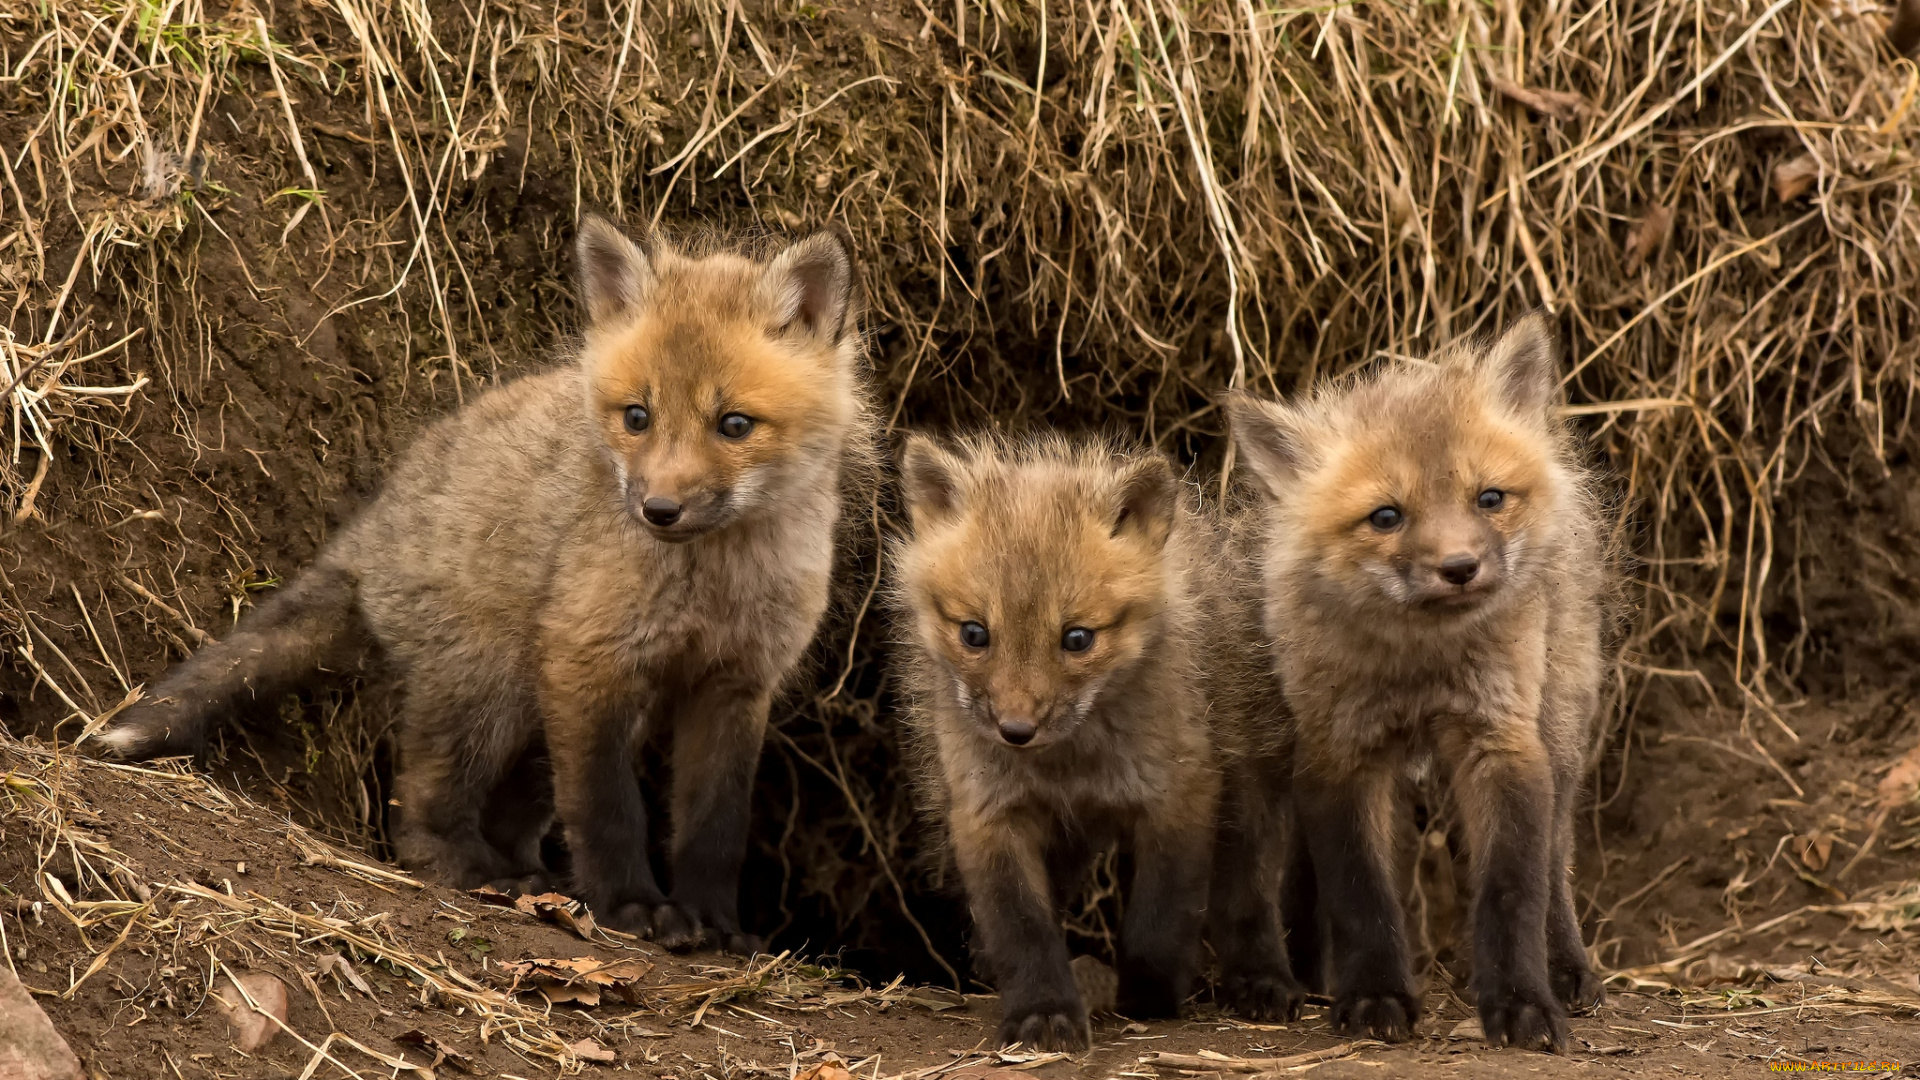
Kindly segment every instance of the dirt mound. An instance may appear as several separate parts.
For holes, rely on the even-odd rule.
[[[1859,962],[1845,972],[1807,963],[1743,964],[1715,955],[1692,974],[1704,988],[1657,996],[1675,977],[1639,972],[1598,1016],[1576,1019],[1570,1058],[1487,1050],[1473,1031],[1464,987],[1437,982],[1427,995],[1426,1038],[1397,1048],[1336,1039],[1327,1028],[1323,1001],[1293,1025],[1244,1024],[1202,1003],[1192,1021],[1146,1024],[1100,1017],[1093,1052],[1082,1057],[981,1052],[997,1011],[996,1000],[894,982],[875,988],[849,973],[791,957],[677,957],[593,926],[564,896],[519,902],[423,886],[194,774],[107,764],[0,739],[0,883],[14,899],[0,910],[7,960],[94,1080],[128,1077],[549,1076],[603,1068],[678,1080],[758,1077],[1008,1080],[1027,1072],[1045,1080],[1114,1075],[1232,1075],[1311,1066],[1322,1076],[1348,1075],[1343,1063],[1417,1071],[1467,1061],[1496,1076],[1585,1075],[1593,1064],[1675,1069],[1692,1076],[1751,1069],[1756,1061],[1911,1060],[1920,1054],[1920,1025],[1896,1021],[1920,1013],[1911,965]],[[1900,910],[1896,905],[1852,915],[1863,927]]]

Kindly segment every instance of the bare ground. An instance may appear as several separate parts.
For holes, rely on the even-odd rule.
[[[112,766],[10,740],[0,747],[6,806],[0,838],[0,884],[13,901],[0,911],[10,962],[88,1068],[90,1077],[397,1076],[405,1064],[432,1069],[435,1055],[405,1037],[419,1031],[468,1061],[440,1063],[437,1075],[548,1077],[581,1069],[647,1073],[663,1080],[713,1080],[794,1074],[836,1057],[858,1077],[923,1077],[1006,1068],[1045,1077],[1204,1076],[1276,1071],[1270,1057],[1320,1078],[1423,1075],[1470,1066],[1477,1075],[1548,1076],[1659,1072],[1691,1076],[1751,1076],[1782,1063],[1920,1061],[1920,996],[1907,932],[1859,930],[1860,913],[1812,913],[1666,973],[1648,966],[1616,975],[1610,1000],[1594,1015],[1575,1019],[1567,1056],[1489,1049],[1471,1033],[1464,992],[1442,971],[1429,982],[1421,1039],[1396,1047],[1336,1038],[1318,1004],[1292,1025],[1252,1025],[1224,1016],[1202,999],[1186,1021],[1143,1024],[1102,1016],[1092,1052],[1065,1058],[984,1052],[998,1006],[992,997],[896,984],[874,986],[835,968],[770,957],[676,956],[592,929],[586,935],[479,897],[416,884],[360,853],[336,849],[286,817],[195,774]],[[270,972],[289,988],[288,1032],[246,1055],[211,993],[229,973]],[[605,987],[591,1006],[568,989],[513,975],[514,961],[584,958],[639,961],[631,987]],[[1671,873],[1651,892],[1674,891],[1676,900],[1709,887]],[[1774,901],[1791,907],[1807,883],[1795,877]]]

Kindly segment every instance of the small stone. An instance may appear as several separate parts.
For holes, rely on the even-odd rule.
[[[288,996],[285,986],[277,977],[265,972],[241,974],[237,988],[230,978],[215,996],[233,1029],[235,1045],[244,1052],[251,1053],[270,1042],[280,1033],[288,1015]]]
[[[583,1061],[610,1065],[618,1060],[615,1052],[602,1046],[593,1040],[587,1039],[572,1044],[569,1049]]]
[[[0,1080],[85,1080],[79,1061],[43,1011],[9,968],[0,965]]]

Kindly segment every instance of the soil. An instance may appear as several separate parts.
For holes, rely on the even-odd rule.
[[[559,1065],[507,1046],[497,1020],[483,1036],[483,1017],[429,992],[388,956],[426,958],[439,975],[505,991],[514,986],[502,965],[535,958],[639,959],[643,971],[629,1004],[608,993],[598,1005],[547,1004],[538,990],[518,994],[534,1019],[569,1045],[589,1040],[612,1056],[588,1071],[641,1072],[665,1080],[792,1074],[835,1054],[860,1077],[1009,1068],[1045,1077],[1186,1076],[1233,1071],[1142,1061],[1149,1054],[1273,1057],[1341,1048],[1318,1004],[1292,1025],[1252,1025],[1222,1015],[1202,999],[1185,1021],[1138,1023],[1103,1015],[1092,1052],[1063,1058],[984,1052],[998,1006],[991,996],[865,984],[852,974],[758,958],[667,954],[647,943],[579,933],[477,897],[385,876],[361,853],[334,850],[284,816],[196,777],[118,768],[11,742],[0,747],[9,805],[0,857],[0,886],[16,900],[0,913],[11,963],[94,1078],[161,1076],[239,1078],[301,1076],[328,1035],[342,1032],[376,1053],[430,1067],[434,1056],[402,1037],[418,1031],[469,1060],[437,1072],[529,1077],[560,1075]],[[1474,1074],[1544,1076],[1670,1071],[1689,1076],[1749,1076],[1775,1062],[1920,1061],[1920,994],[1910,957],[1865,949],[1845,973],[1805,962],[1805,950],[1781,943],[1773,979],[1731,991],[1617,989],[1594,1015],[1574,1019],[1568,1055],[1489,1049],[1465,1025],[1472,1012],[1445,975],[1429,981],[1421,1039],[1399,1046],[1356,1044],[1311,1069],[1320,1077],[1415,1075],[1470,1065]],[[219,972],[274,974],[290,991],[285,1033],[247,1055],[209,991]],[[321,933],[291,935],[245,915],[271,902],[304,910],[376,945],[345,949]],[[365,1075],[394,1075],[357,1049],[335,1041],[328,1053]],[[39,872],[53,873],[71,904],[32,901]],[[1848,947],[1833,926],[1812,924],[1831,960]],[[91,890],[73,870],[76,853],[105,878]],[[152,904],[112,908],[108,893],[137,898],[141,884]],[[96,923],[81,932],[61,907]],[[313,1075],[347,1075],[325,1061]],[[345,954],[351,975],[331,958]]]

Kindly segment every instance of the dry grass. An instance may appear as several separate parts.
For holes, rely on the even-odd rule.
[[[114,848],[90,826],[100,824],[102,807],[87,797],[91,791],[141,787],[162,803],[188,803],[246,830],[268,815],[196,774],[98,763],[7,739],[0,746],[6,765],[4,819],[37,854],[35,918],[44,907],[73,924],[94,957],[58,994],[69,999],[123,947],[180,961],[166,972],[203,981],[201,1001],[223,973],[261,967],[289,972],[288,985],[315,987],[338,959],[382,965],[415,985],[421,1005],[436,1003],[473,1012],[480,1043],[497,1038],[521,1055],[573,1069],[579,1063],[570,1043],[552,1030],[547,1012],[462,974],[441,956],[420,956],[395,938],[382,911],[353,912],[350,902],[305,912],[227,882],[225,891],[142,864]],[[338,1060],[337,1041],[392,1067],[394,1061],[334,1031],[320,1045],[306,1044],[316,1060],[333,1062],[350,1075],[359,1075]],[[296,851],[326,851],[327,842],[290,823],[285,839]],[[185,985],[182,1000],[194,1000],[195,987]],[[109,783],[87,773],[113,772]],[[333,857],[350,868],[352,860],[334,851]]]
[[[1124,426],[1207,468],[1222,464],[1215,392],[1243,384],[1274,393],[1552,307],[1574,343],[1570,394],[1620,481],[1623,537],[1638,555],[1625,664],[1597,760],[1650,680],[1697,678],[1735,705],[1741,744],[1771,762],[1756,729],[1786,730],[1807,643],[1801,560],[1783,528],[1783,494],[1812,466],[1884,465],[1909,449],[1920,336],[1920,213],[1915,210],[1918,69],[1882,41],[1887,12],[1848,0],[1345,4],[877,0],[827,8],[802,0],[609,0],[605,5],[349,0],[222,8],[202,0],[1,0],[0,299],[11,311],[0,349],[7,408],[0,508],[27,555],[6,565],[0,627],[12,649],[21,723],[85,723],[234,615],[315,541],[311,519],[370,478],[339,436],[407,425],[530,363],[562,330],[555,254],[580,206],[606,206],[633,222],[701,222],[756,231],[844,221],[863,256],[879,383],[889,423]],[[893,779],[877,618],[860,600],[876,566],[866,546],[820,694],[788,724],[767,801],[782,820],[783,896],[855,921],[873,893],[904,913],[914,826]],[[375,716],[336,781],[338,830],[363,837],[378,830]],[[329,371],[318,388],[261,383],[260,350]],[[228,446],[228,409],[285,411],[252,446]],[[306,496],[269,522],[244,492],[268,484]],[[243,371],[265,395],[233,396]],[[374,379],[364,354],[396,358]]]
[[[328,1019],[323,984],[375,996],[361,970],[395,975],[414,1006],[434,1009],[474,1044],[500,1043],[529,1062],[578,1072],[582,1029],[600,1044],[652,1036],[646,1023],[684,1022],[696,1028],[716,1006],[770,1010],[794,1017],[855,1007],[880,1013],[910,1003],[937,1010],[959,1003],[903,982],[869,988],[847,972],[800,961],[789,953],[756,957],[737,966],[712,962],[672,981],[645,978],[657,964],[631,949],[631,936],[575,926],[597,950],[616,956],[603,966],[621,971],[622,995],[644,1009],[618,1017],[618,1009],[556,1012],[533,984],[507,973],[526,964],[481,962],[472,976],[446,958],[453,946],[425,951],[418,943],[439,933],[395,929],[393,909],[381,896],[426,888],[406,875],[364,862],[297,824],[189,771],[98,762],[0,734],[0,828],[19,851],[31,851],[33,892],[15,895],[0,917],[0,936],[11,916],[16,936],[30,932],[28,921],[65,920],[77,933],[89,960],[69,972],[67,985],[37,992],[67,1000],[96,975],[129,989],[128,1006],[204,1002],[222,977],[250,970],[274,973],[296,992],[304,985]],[[113,845],[114,825],[137,834],[133,807],[190,807],[248,845],[259,866],[288,858],[342,874],[374,889],[358,902],[339,893],[319,903],[285,903],[250,887],[243,861],[238,869],[141,858]],[[371,1049],[337,1029],[313,1043],[288,1030],[312,1054],[308,1074],[324,1061],[355,1077],[346,1059],[369,1058],[390,1070],[422,1068]],[[102,971],[121,950],[148,958],[161,975],[142,988]],[[466,928],[478,920],[442,895],[434,915]],[[211,884],[195,879],[221,869],[233,875]],[[184,841],[174,836],[167,852],[177,856]]]

